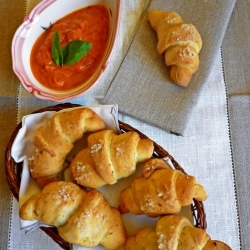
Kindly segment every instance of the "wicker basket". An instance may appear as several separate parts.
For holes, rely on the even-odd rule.
[[[11,137],[6,149],[5,155],[6,177],[11,191],[14,197],[18,200],[19,198],[19,192],[21,176],[22,168],[22,163],[16,163],[11,156],[11,148],[15,138],[22,125],[20,122],[15,129]],[[204,209],[203,203],[194,199],[192,205],[191,203],[191,208],[195,227],[206,229],[206,215]],[[70,244],[64,240],[59,236],[56,227],[39,227],[48,235],[60,246],[64,249],[70,250]],[[184,170],[178,163],[169,153],[156,143],[154,141],[154,157],[160,158],[164,158],[166,157],[170,158],[175,168],[186,174]],[[40,113],[46,111],[59,111],[63,109],[81,106],[76,104],[64,103],[66,104],[60,104],[53,106],[48,107],[38,110],[32,113]],[[125,123],[119,121],[119,126],[122,133],[125,133],[129,131],[135,131],[139,134],[141,138],[148,138],[148,137],[136,129]]]

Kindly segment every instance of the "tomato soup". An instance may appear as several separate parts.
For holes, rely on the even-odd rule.
[[[42,35],[38,38],[33,47],[31,52],[30,61],[32,72],[39,83],[48,88],[56,90],[68,90],[76,87],[80,85],[91,77],[97,68],[99,66],[106,48],[109,31],[109,13],[106,7],[102,5],[92,5],[73,12],[57,21],[45,30]],[[55,32],[57,32],[60,40],[60,44],[62,48],[71,41],[78,40],[82,40],[92,44],[91,48],[86,55],[82,57],[79,61],[74,64],[69,66],[65,65],[60,66],[56,65],[52,58],[51,48],[52,46],[52,39]]]

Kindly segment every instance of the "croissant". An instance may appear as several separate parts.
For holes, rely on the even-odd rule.
[[[49,225],[57,227],[59,235],[66,241],[70,243],[80,245],[86,247],[94,247],[99,244],[103,246],[107,249],[117,249],[124,245],[127,237],[126,233],[120,213],[116,208],[110,207],[102,194],[98,190],[94,189],[88,192],[84,191],[78,186],[71,182],[60,181],[56,182],[53,182],[44,187],[41,193],[36,194],[29,198],[21,207],[19,211],[20,218],[24,220],[39,220]]]
[[[157,32],[158,42],[157,46],[157,50],[160,55],[165,55],[165,61],[166,65],[170,67],[170,79],[175,83],[184,87],[188,85],[192,76],[197,70],[199,66],[199,57],[198,55],[201,49],[202,45],[202,40],[200,35],[198,31],[194,25],[190,24],[184,23],[180,16],[174,12],[165,12],[161,10],[153,9],[148,12],[148,20],[152,27]]]
[[[141,139],[138,133],[133,131],[121,134],[117,134],[114,130],[102,130],[102,131],[90,134],[88,137],[88,147],[79,152],[73,159],[70,165],[70,170],[73,180],[80,185],[91,188],[96,188],[108,184],[115,184],[119,179],[127,177],[135,172],[137,164],[149,160],[153,153],[154,147],[153,142],[149,139]]]
[[[63,164],[68,153],[70,152],[74,145],[73,143],[81,138],[85,132],[95,132],[104,129],[105,125],[103,121],[95,112],[88,108],[85,107],[77,109],[73,109],[69,111],[60,112],[54,115],[47,123],[36,130],[33,140],[34,148],[29,158],[29,167],[31,175],[37,182],[40,186],[44,186],[53,179],[56,179],[56,175],[61,171]]]
[[[226,244],[220,241],[212,240],[205,230],[199,228],[195,228],[190,222],[187,218],[181,216],[173,215],[165,215],[157,220],[156,227],[152,228],[143,228],[138,231],[136,235],[127,238],[125,245],[125,250],[142,250],[147,249],[154,250],[158,250],[162,249],[167,250],[187,250],[191,249],[204,250],[230,250],[231,248]]]
[[[182,206],[186,206],[191,204],[194,197],[197,201],[204,201],[207,197],[206,191],[204,189],[197,181],[195,177],[183,174],[181,171],[170,168],[168,164],[163,159],[153,158],[144,164],[142,171],[142,175],[136,178],[132,181],[131,186],[121,191],[121,202],[119,209],[121,213],[125,213],[130,212],[136,215],[145,214],[150,217],[156,217],[165,214],[172,214],[180,212]]]

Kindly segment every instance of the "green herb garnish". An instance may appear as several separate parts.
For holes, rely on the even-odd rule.
[[[63,65],[63,53],[60,45],[60,41],[58,33],[59,32],[55,32],[53,36],[52,43],[51,52],[52,54],[52,58],[56,64],[57,65]]]
[[[52,58],[56,64],[56,65],[60,66],[65,65],[72,65],[77,62],[84,56],[88,53],[92,46],[92,44],[88,42],[80,40],[75,40],[70,42],[63,48],[61,48],[60,43],[58,32],[55,32],[53,35],[51,51],[52,55]]]

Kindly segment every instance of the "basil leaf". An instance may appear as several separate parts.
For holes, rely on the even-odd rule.
[[[58,32],[56,31],[53,35],[51,51],[52,54],[52,58],[56,64],[57,65],[62,65],[63,61],[63,57],[62,50],[60,45],[60,41]]]
[[[92,44],[88,42],[80,40],[75,40],[70,42],[62,49],[63,59],[63,64],[66,65],[72,65],[77,62],[84,56],[88,53],[92,46]]]

